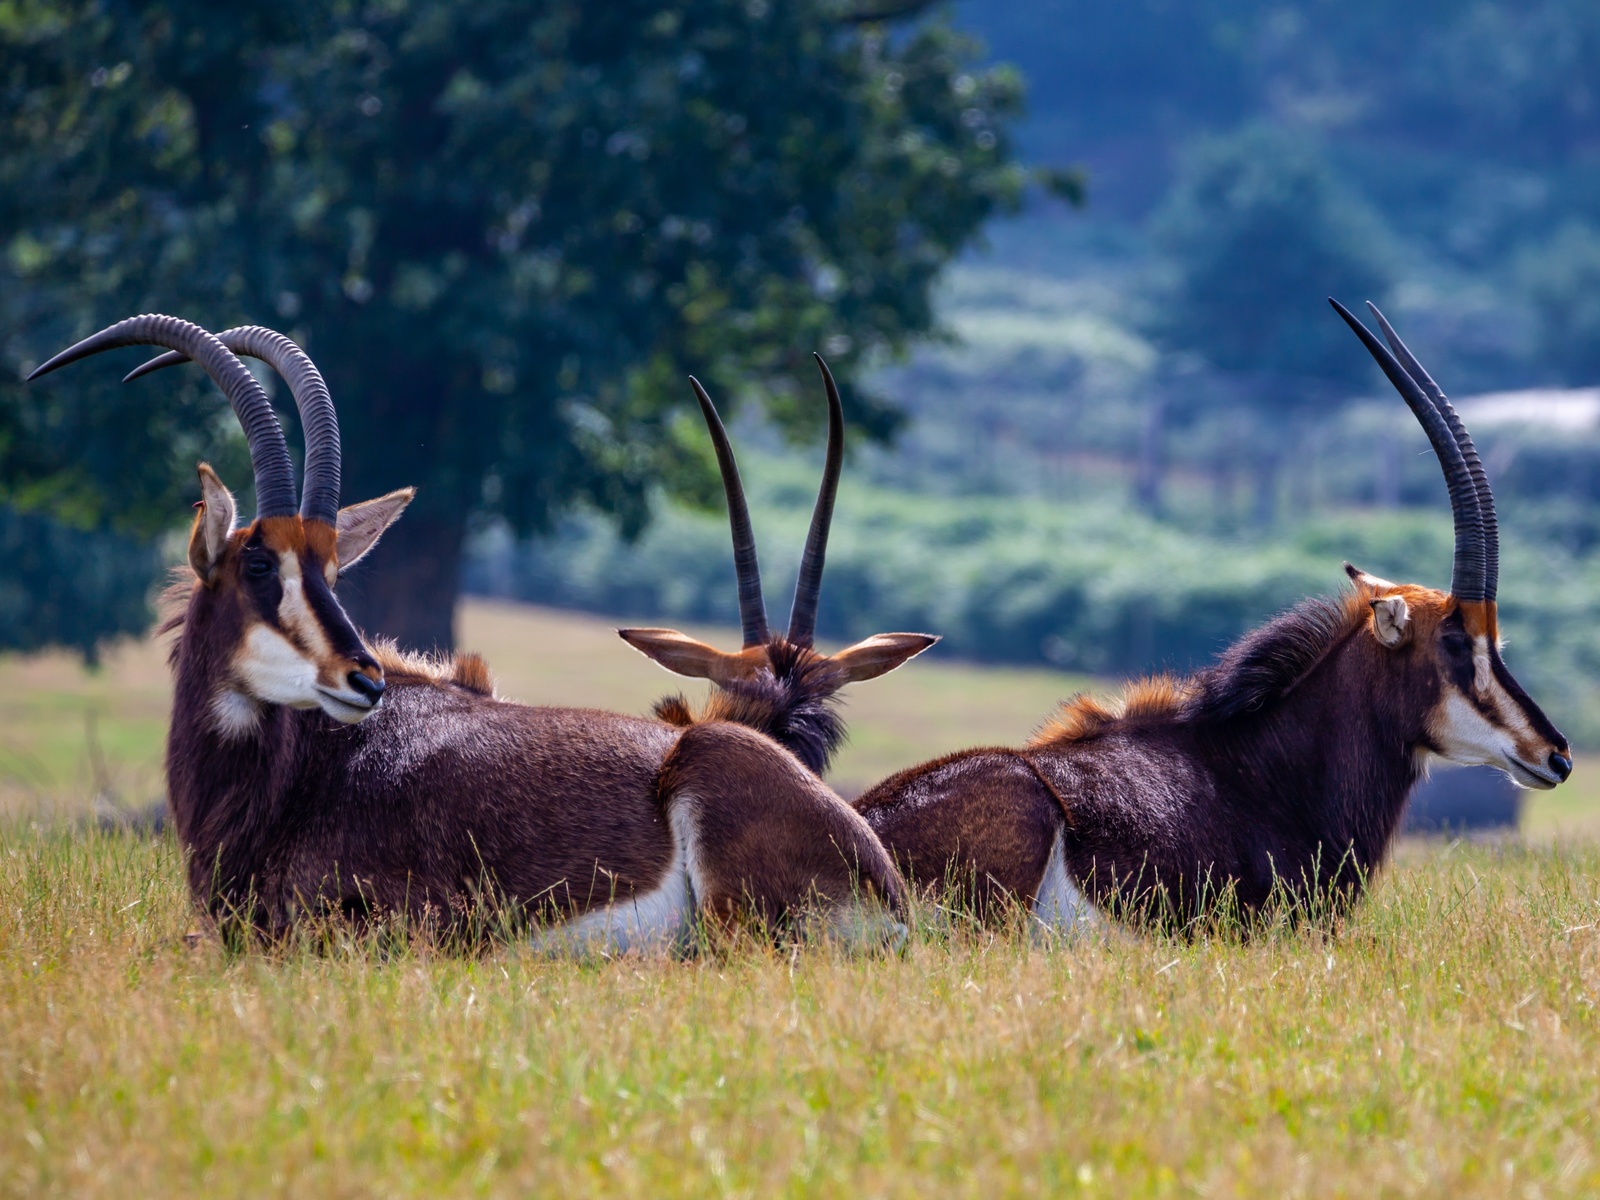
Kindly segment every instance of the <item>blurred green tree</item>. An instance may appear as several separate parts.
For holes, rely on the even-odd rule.
[[[1370,380],[1370,361],[1352,350],[1349,332],[1328,310],[1326,296],[1335,295],[1351,303],[1382,298],[1392,280],[1386,257],[1392,242],[1376,214],[1355,194],[1342,185],[1306,136],[1258,124],[1228,136],[1202,140],[1192,150],[1167,201],[1156,217],[1155,233],[1172,275],[1154,320],[1156,335],[1168,346],[1226,378],[1223,387],[1214,379],[1191,394],[1212,405],[1221,396],[1252,410],[1263,436],[1255,449],[1258,519],[1269,520],[1275,500],[1277,465],[1285,437],[1305,413],[1324,410]]]
[[[1253,126],[1231,136],[1200,141],[1190,156],[1173,191],[1157,218],[1157,237],[1174,271],[1173,285],[1157,323],[1171,347],[1195,354],[1219,370],[1347,384],[1366,382],[1369,363],[1350,352],[1350,332],[1327,311],[1326,296],[1381,299],[1390,281],[1384,255],[1389,242],[1378,218],[1357,196],[1345,189],[1306,138],[1266,126]],[[1271,409],[1283,410],[1319,399],[1294,390],[1276,389],[1260,398]]]
[[[161,567],[154,545],[106,531],[83,531],[39,513],[20,512],[0,504],[0,651],[32,651],[58,645],[79,651],[88,664],[96,663],[101,642],[113,635],[142,633],[150,621],[145,594]]]
[[[1600,385],[1600,228],[1573,220],[1542,245],[1522,256],[1518,271],[1539,317],[1539,347],[1542,366],[1555,372],[1560,382],[1580,386]]]
[[[1,287],[8,377],[0,387],[0,498],[96,525],[149,533],[169,526],[190,489],[195,458],[237,452],[237,440],[208,385],[168,373],[123,389],[105,367],[23,390],[17,381],[30,364],[89,330],[140,310],[173,311],[215,329],[247,320],[279,325],[303,342],[327,375],[344,424],[348,499],[416,483],[420,496],[359,580],[352,606],[367,628],[418,646],[449,645],[463,539],[472,513],[503,515],[519,533],[542,529],[564,506],[591,504],[633,531],[646,521],[652,488],[705,498],[715,486],[706,447],[684,404],[690,369],[729,399],[756,394],[783,428],[801,437],[818,422],[806,356],[823,349],[846,385],[847,414],[858,429],[885,437],[897,414],[850,383],[862,363],[931,330],[930,283],[991,214],[1016,202],[1026,181],[1007,140],[1021,103],[1021,81],[1009,69],[974,70],[977,47],[935,18],[889,36],[880,15],[907,16],[924,4],[846,8],[832,0],[541,0],[240,3],[23,2],[0,10],[0,228],[8,239]]]

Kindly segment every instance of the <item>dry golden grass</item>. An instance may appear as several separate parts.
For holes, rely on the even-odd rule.
[[[989,934],[918,927],[903,956],[851,959],[819,947],[786,953],[749,946],[690,961],[549,962],[512,947],[466,962],[403,946],[228,955],[213,939],[184,940],[193,923],[171,842],[12,827],[0,835],[0,1193],[19,1195],[880,1195],[1579,1196],[1600,1192],[1600,849],[1413,846],[1342,930],[1276,929],[1252,942],[1114,938],[1047,947],[1015,929]]]
[[[1354,918],[1337,931],[1275,928],[1251,943],[1114,937],[1046,947],[1018,927],[990,934],[921,920],[902,956],[873,958],[745,946],[688,961],[550,962],[511,945],[469,962],[403,944],[231,955],[196,928],[174,844],[64,825],[100,788],[134,801],[157,794],[169,688],[162,653],[147,643],[121,647],[94,676],[62,657],[0,660],[0,1106],[0,1195],[838,1195],[1580,1195],[1600,1193],[1600,845],[1569,838],[1600,823],[1584,762],[1571,785],[1533,798],[1527,823],[1541,845],[1409,844]],[[979,741],[1020,741],[1078,681],[1047,672],[981,670],[929,660],[850,692],[853,742],[834,777],[848,791],[920,757]],[[489,656],[505,695],[639,711],[678,682],[620,644],[608,620],[472,602],[462,610],[462,643]],[[99,756],[90,755],[85,713],[94,712]]]

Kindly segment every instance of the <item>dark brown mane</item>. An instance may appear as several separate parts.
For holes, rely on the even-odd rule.
[[[1245,712],[1257,711],[1289,694],[1335,647],[1364,624],[1370,612],[1362,596],[1354,591],[1335,599],[1308,599],[1248,634],[1224,652],[1215,665],[1194,675],[1181,715],[1182,719],[1197,722],[1227,719]]]
[[[823,656],[779,638],[767,647],[772,670],[761,669],[751,679],[729,681],[715,687],[702,710],[697,714],[682,693],[665,697],[654,706],[655,715],[667,723],[684,727],[716,720],[740,724],[765,734],[795,754],[811,771],[821,774],[845,738],[843,721],[835,709],[838,689],[845,683],[841,670]]]
[[[1117,698],[1103,699],[1082,693],[1065,702],[1033,738],[1030,745],[1039,746],[1086,740],[1121,722],[1149,718],[1196,723],[1222,720],[1258,710],[1286,696],[1327,654],[1365,622],[1369,610],[1358,592],[1350,592],[1335,600],[1309,599],[1273,619],[1226,650],[1215,664],[1187,677],[1157,676],[1130,682]]]
[[[181,630],[185,622],[188,606],[197,583],[192,572],[187,567],[175,566],[170,571],[168,584],[159,594],[156,604],[157,625],[154,632],[157,638]],[[181,637],[175,641],[171,654],[175,658]]]

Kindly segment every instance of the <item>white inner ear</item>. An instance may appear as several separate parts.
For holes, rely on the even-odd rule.
[[[376,545],[383,532],[398,518],[414,496],[414,488],[405,488],[378,498],[341,509],[337,521],[337,550],[340,570],[346,569],[358,562]]]
[[[1406,640],[1410,626],[1409,606],[1402,596],[1381,597],[1372,602],[1375,632],[1380,644],[1390,648],[1396,647]]]
[[[220,560],[237,522],[237,507],[234,497],[215,474],[208,469],[202,469],[199,474],[203,498],[202,531],[209,562],[214,565]]]

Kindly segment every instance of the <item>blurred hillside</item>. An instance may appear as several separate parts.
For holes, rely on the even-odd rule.
[[[948,341],[882,367],[875,384],[911,418],[891,448],[858,447],[842,500],[823,603],[823,626],[840,638],[886,628],[931,628],[959,655],[1123,673],[1198,664],[1254,622],[1306,596],[1338,589],[1344,557],[1382,574],[1440,584],[1448,577],[1449,519],[1437,466],[1416,423],[1324,302],[1377,300],[1466,414],[1484,452],[1506,518],[1504,595],[1511,661],[1569,733],[1600,738],[1600,648],[1589,645],[1599,591],[1600,447],[1590,386],[1600,373],[1600,12],[1576,3],[1387,6],[1231,1],[1185,5],[992,0],[957,5],[957,19],[1029,79],[1029,114],[1016,135],[1025,160],[1086,167],[1090,202],[1080,213],[1037,205],[987,228],[987,244],[948,273],[936,298]],[[721,513],[670,508],[637,546],[580,515],[548,542],[515,551],[497,532],[480,537],[468,587],[601,610],[727,620],[733,596]],[[746,419],[736,431],[757,497],[764,559],[776,580],[792,572],[816,475],[767,428]],[[1537,387],[1549,396],[1473,403],[1474,393]]]

